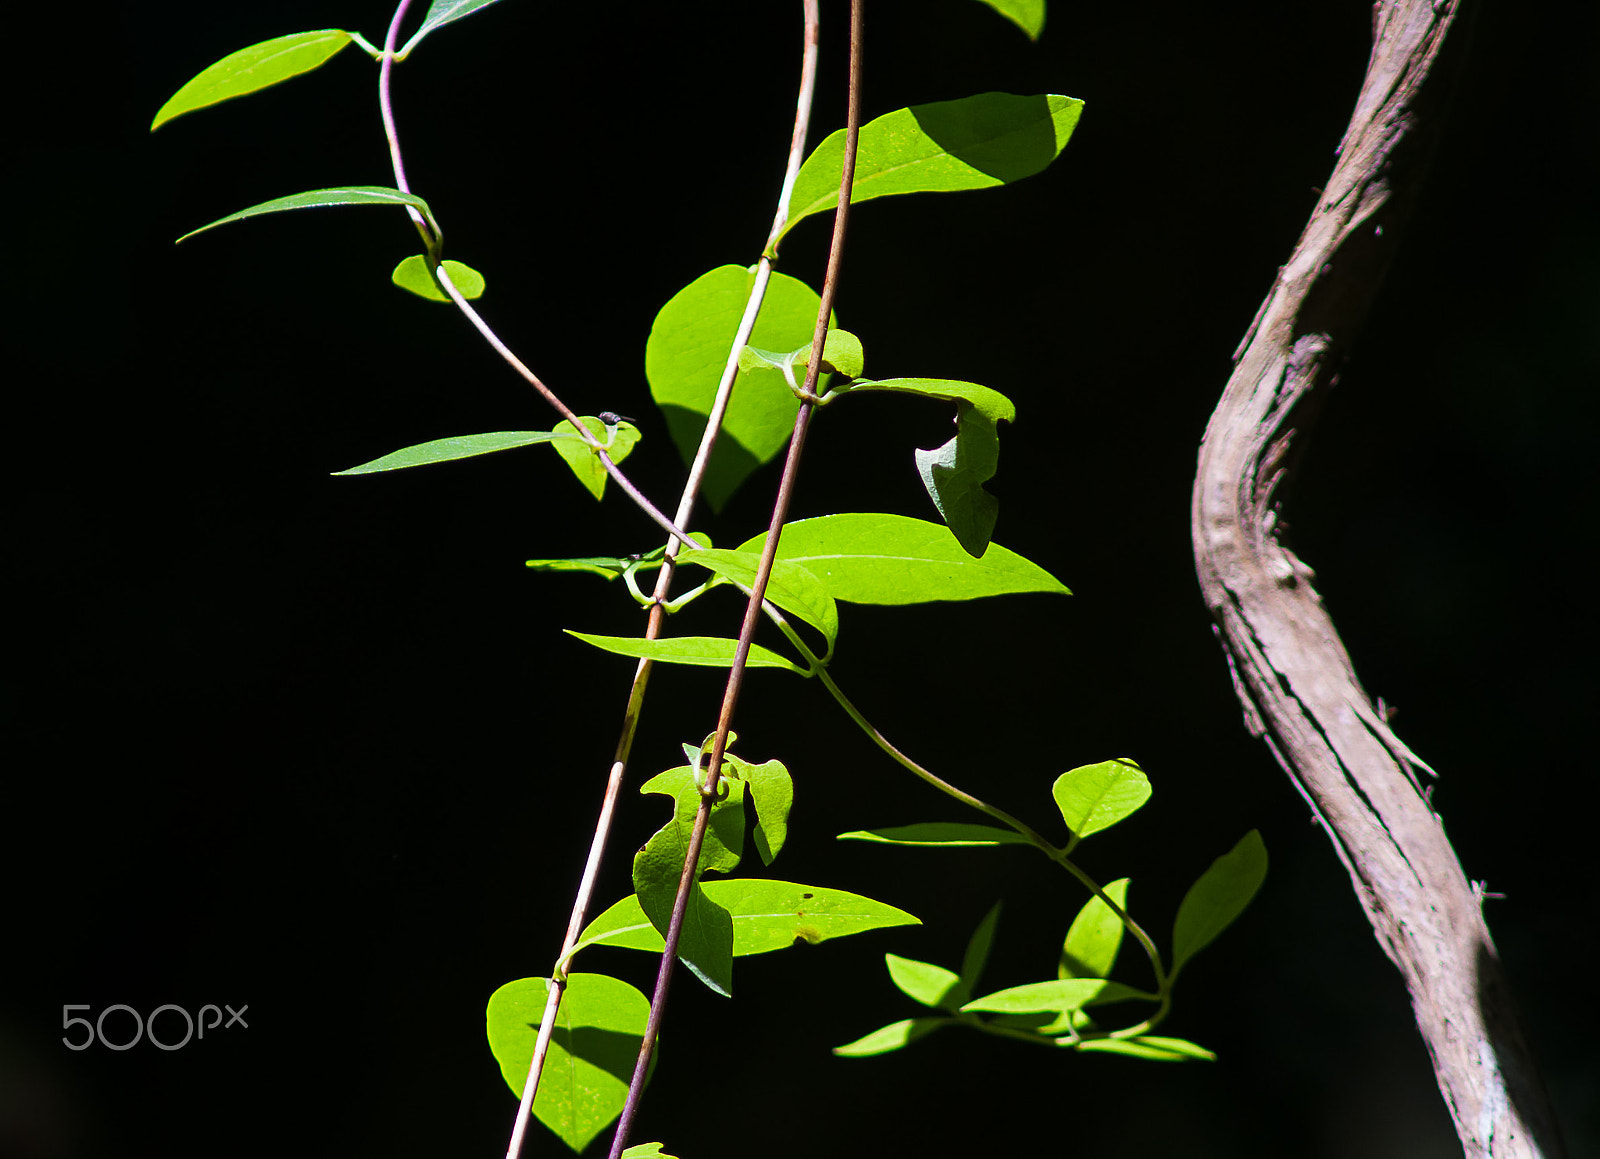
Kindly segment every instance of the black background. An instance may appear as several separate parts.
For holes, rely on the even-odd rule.
[[[326,210],[247,222],[173,248],[178,233],[271,196],[337,184],[390,184],[369,63],[354,49],[292,84],[146,132],[150,115],[183,80],[236,47],[335,24],[379,38],[389,13],[372,0],[239,6],[183,2],[43,11],[10,105],[11,407],[5,504],[15,550],[6,859],[9,934],[0,1011],[0,1150],[26,1156],[502,1153],[514,1106],[483,1040],[483,1004],[500,983],[546,971],[560,940],[632,668],[557,631],[636,632],[639,611],[598,579],[526,574],[523,558],[647,550],[660,536],[613,493],[597,507],[542,449],[384,478],[330,480],[328,473],[429,437],[549,426],[550,416],[451,310],[393,290],[387,272],[417,244],[396,210]],[[1157,790],[1144,814],[1084,847],[1090,873],[1134,877],[1134,911],[1164,932],[1186,884],[1251,826],[1263,830],[1273,871],[1250,913],[1187,972],[1168,1030],[1216,1048],[1222,1061],[1183,1067],[1059,1054],[950,1031],[883,1059],[835,1060],[827,1049],[916,1010],[887,983],[884,950],[949,964],[993,900],[1007,903],[989,979],[994,988],[1047,977],[1079,892],[1024,852],[901,851],[834,843],[837,831],[961,815],[880,758],[820,692],[782,673],[756,672],[737,720],[746,757],[784,759],[800,783],[790,846],[773,873],[903,905],[928,924],[739,962],[732,1004],[681,979],[638,1135],[682,1156],[1006,1152],[1041,1146],[1089,1155],[1443,1157],[1457,1147],[1397,975],[1375,945],[1327,841],[1263,747],[1247,738],[1193,578],[1186,518],[1196,446],[1238,341],[1324,182],[1364,68],[1371,23],[1364,3],[1056,5],[1038,46],[972,0],[876,1],[869,9],[866,113],[990,90],[1066,93],[1088,101],[1078,134],[1052,170],[1006,189],[873,202],[854,217],[838,314],[866,343],[869,373],[978,380],[1015,398],[1020,420],[1004,433],[999,540],[1059,575],[1077,594],[898,609],[846,608],[835,675],[883,730],[955,781],[1047,827],[1053,777],[1115,754],[1140,759]],[[1485,1],[1448,135],[1378,310],[1323,419],[1287,513],[1370,691],[1398,708],[1397,731],[1442,773],[1435,797],[1469,875],[1508,895],[1488,911],[1575,1154],[1598,1153],[1590,966],[1597,915],[1585,852],[1596,636],[1590,592],[1596,403],[1595,9]],[[551,6],[509,1],[435,34],[396,75],[396,103],[412,181],[445,221],[452,255],[486,272],[485,315],[576,409],[633,415],[646,436],[627,469],[666,506],[680,469],[645,389],[642,348],[656,309],[705,269],[758,256],[783,166],[798,53],[797,4]],[[824,415],[809,449],[796,515],[876,509],[933,518],[910,455],[949,437],[945,408],[874,398]],[[248,1008],[247,1024],[175,1050],[67,1050],[59,1023],[63,1004]],[[658,669],[632,784],[714,725],[719,674]],[[844,4],[829,0],[815,139],[843,122]],[[768,467],[706,529],[731,544],[762,526],[777,472]],[[628,791],[601,898],[626,893],[628,854],[661,820]],[[791,236],[782,270],[819,285],[828,226],[820,219]],[[732,632],[733,601],[702,603],[679,631]],[[584,963],[646,983],[648,960],[616,951]]]

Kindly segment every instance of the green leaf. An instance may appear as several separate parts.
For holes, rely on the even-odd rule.
[[[701,798],[694,767],[684,766],[661,773],[641,786],[641,793],[660,793],[674,798],[674,817],[647,841],[633,859],[633,881],[640,908],[663,938],[670,921]],[[678,944],[678,957],[714,991],[731,997],[733,942],[732,921],[727,909],[708,899],[698,882],[692,885]],[[743,783],[729,779],[719,800],[712,804],[695,876],[710,870],[725,872],[737,867],[743,848]]]
[[[1104,978],[1109,976],[1121,946],[1125,927],[1112,909],[1097,896],[1091,898],[1074,919],[1065,938],[1058,965],[1058,975],[1061,979],[1078,978]],[[1129,879],[1123,878],[1104,887],[1106,895],[1125,910]]]
[[[846,1057],[864,1057],[886,1053],[899,1049],[945,1025],[955,1023],[956,1019],[933,1017],[921,1017],[897,1022],[881,1028],[853,1042],[833,1049],[835,1055]]]
[[[553,447],[584,486],[597,500],[601,500],[609,476],[597,453],[577,436],[576,428],[567,420],[562,420],[552,429],[557,438]],[[641,434],[633,424],[622,420],[610,426],[598,417],[579,416],[586,428],[605,446],[613,463],[619,464],[628,457],[639,440]]]
[[[957,1008],[968,1001],[986,965],[1002,905],[997,902],[988,912],[971,937],[964,953],[959,985],[949,997],[950,1005]]]
[[[569,1146],[579,1152],[621,1113],[648,1017],[650,1000],[633,986],[605,975],[576,973],[569,976],[532,1113]],[[512,1092],[520,1098],[525,1085],[547,996],[547,981],[539,977],[507,983],[492,994],[486,1011],[489,1045]]]
[[[1131,760],[1117,759],[1071,770],[1061,775],[1052,786],[1053,796],[1074,839],[1080,839],[1110,827],[1133,813],[1149,799],[1152,790],[1149,781],[1137,764]]]
[[[1132,1000],[1155,1001],[1154,996],[1117,982],[1100,979],[1067,979],[1028,984],[1002,990],[969,1002],[961,1007],[962,1012],[989,1012],[1015,1014],[1046,1012],[1065,1012],[1082,1008],[1087,1005]]]
[[[771,865],[786,841],[788,815],[793,801],[793,780],[785,766],[778,759],[759,764],[753,764],[725,753],[725,770],[731,766],[733,774],[745,783],[758,817],[752,836],[764,864]]]
[[[1060,95],[1024,96],[993,92],[956,100],[919,105],[885,114],[860,129],[851,204],[890,195],[975,189],[1008,183],[1041,172],[1061,153],[1076,126],[1083,102]],[[824,140],[803,163],[795,182],[785,234],[806,217],[835,208],[841,180],[845,132],[840,129]]]
[[[841,389],[841,393],[887,392],[908,394],[945,401],[968,403],[980,414],[992,423],[1015,420],[1015,406],[1003,393],[982,385],[955,380],[916,378],[886,380],[858,380]]]
[[[823,371],[834,371],[851,378],[859,376],[864,371],[864,352],[859,338],[851,332],[832,327],[826,332],[823,355]],[[810,363],[811,345],[807,344],[796,352],[795,365],[799,367],[808,367]]]
[[[1259,832],[1251,829],[1230,852],[1215,860],[1189,890],[1180,905],[1174,925],[1172,977],[1176,976],[1186,962],[1213,940],[1244,911],[1264,881],[1268,865],[1267,853]]]
[[[851,832],[836,835],[838,840],[856,840],[893,845],[939,847],[987,847],[1012,844],[1029,844],[1028,839],[1011,830],[975,824],[938,822]]]
[[[645,366],[651,391],[685,464],[692,463],[754,281],[754,270],[727,264],[702,275],[667,302],[655,318],[647,344]],[[704,492],[713,509],[718,512],[753,470],[775,457],[787,444],[799,403],[779,369],[757,367],[739,372],[716,448],[707,467]],[[810,342],[816,323],[821,298],[801,281],[774,272],[749,343],[767,350],[790,351]]]
[[[980,0],[1013,22],[1032,40],[1038,40],[1042,32],[1046,16],[1046,0]]]
[[[621,1159],[677,1159],[677,1157],[668,1155],[662,1151],[662,1145],[659,1141],[643,1144],[638,1144],[628,1147],[622,1152]]]
[[[224,224],[264,214],[307,208],[350,205],[387,205],[410,206],[421,212],[437,237],[441,233],[426,202],[421,198],[392,188],[372,186],[354,186],[323,189],[291,195],[256,205],[219,219],[177,238],[178,243]]]
[[[982,557],[987,550],[998,516],[998,500],[982,486],[995,475],[998,463],[998,438],[995,426],[964,402],[958,406],[956,436],[937,449],[916,449],[914,458],[927,493],[964,550],[974,557]]]
[[[886,953],[885,960],[891,980],[895,986],[912,999],[926,1006],[954,1011],[960,1003],[949,1001],[960,987],[961,979],[955,972],[936,965]]]
[[[784,526],[776,557],[803,565],[819,579],[835,599],[859,603],[897,605],[946,600],[964,600],[1004,594],[1032,592],[1070,594],[1067,588],[1037,565],[996,544],[980,560],[970,556],[946,526],[892,514],[845,513],[798,521]],[[761,552],[766,532],[739,546],[741,551]]]
[[[1146,1035],[1125,1039],[1095,1039],[1082,1042],[1076,1047],[1080,1052],[1116,1053],[1156,1061],[1184,1061],[1195,1060],[1216,1061],[1215,1053],[1189,1041],[1176,1038]]]
[[[678,637],[651,641],[635,637],[617,637],[564,630],[570,635],[605,651],[621,655],[661,662],[728,668],[732,666],[738,642],[734,639],[710,637]],[[810,674],[783,657],[759,645],[751,644],[747,667],[783,668],[804,675]]]
[[[767,879],[726,879],[705,881],[702,886],[708,898],[728,911],[734,920],[734,957],[785,950],[800,940],[813,944],[881,928],[921,924],[919,919],[895,907],[845,891]],[[656,953],[662,952],[665,942],[645,916],[636,895],[629,895],[595,918],[580,936],[579,946],[601,944]]]
[[[335,477],[384,472],[484,455],[518,447],[546,442],[562,437],[552,432],[513,431],[454,437],[436,440],[402,449],[347,470],[332,473]]]
[[[616,557],[585,557],[564,559],[539,559],[525,561],[525,566],[534,570],[557,572],[579,572],[596,574],[608,580],[614,580],[623,574],[632,561]]]
[[[233,53],[208,67],[181,87],[159,110],[150,126],[152,132],[168,121],[186,113],[260,90],[319,67],[351,42],[351,34],[338,29],[324,29],[279,37],[259,43]]]
[[[397,286],[429,300],[451,302],[450,298],[438,285],[431,273],[427,257],[415,255],[402,261],[392,273],[391,280]],[[446,260],[440,263],[451,282],[467,300],[472,300],[481,297],[486,285],[483,275],[465,264],[451,260]]]
[[[467,16],[495,2],[495,0],[434,0],[424,18],[424,22],[395,56],[403,60],[425,36],[438,28]]]
[[[797,562],[775,561],[765,597],[784,610],[792,613],[818,629],[824,636],[831,655],[838,631],[838,614],[836,602],[816,576]],[[760,561],[760,553],[725,549],[697,550],[684,549],[678,556],[680,563],[697,563],[736,585],[748,594],[753,587]]]

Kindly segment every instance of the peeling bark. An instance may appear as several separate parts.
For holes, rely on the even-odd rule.
[[[1313,572],[1275,539],[1278,494],[1298,436],[1337,377],[1337,366],[1377,294],[1438,127],[1455,63],[1465,48],[1465,28],[1454,30],[1461,0],[1385,0],[1374,7],[1374,40],[1366,77],[1327,188],[1234,357],[1235,368],[1204,435],[1193,497],[1192,530],[1198,575],[1252,735],[1261,736],[1326,828],[1381,945],[1403,976],[1445,1100],[1467,1157],[1564,1156],[1557,1125],[1517,1021],[1510,992],[1481,910],[1481,896],[1466,877],[1418,778],[1432,771],[1398,738],[1362,688],[1337,631],[1312,584]]]

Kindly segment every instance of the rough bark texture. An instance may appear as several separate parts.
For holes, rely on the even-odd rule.
[[[1467,1156],[1559,1156],[1564,1153],[1555,1122],[1521,1031],[1480,903],[1417,779],[1423,764],[1396,736],[1362,689],[1333,623],[1311,584],[1312,572],[1275,539],[1277,495],[1294,439],[1336,377],[1337,363],[1376,294],[1439,121],[1454,60],[1464,50],[1465,28],[1448,38],[1461,0],[1386,0],[1374,7],[1374,43],[1367,75],[1326,190],[1235,356],[1235,369],[1205,434],[1193,498],[1192,531],[1201,587],[1224,646],[1249,728],[1266,742],[1326,827],[1380,943],[1404,977],[1444,1097]]]

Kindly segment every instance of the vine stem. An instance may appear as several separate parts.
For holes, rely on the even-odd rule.
[[[405,208],[427,249],[434,279],[491,347],[571,425],[576,433],[598,457],[604,469],[631,500],[644,513],[673,537],[673,543],[693,543],[678,524],[668,518],[629,480],[607,453],[607,449],[579,418],[506,344],[500,339],[454,285],[440,263],[443,239],[416,208],[407,204]],[[399,30],[411,0],[399,0],[386,34],[379,70],[379,105],[397,190],[413,193],[406,175],[393,108],[392,75]]]
[[[751,590],[725,691],[700,802],[690,836],[664,944],[650,1010],[628,1094],[614,1134],[609,1159],[621,1159],[636,1116],[664,1012],[690,894],[693,887],[733,717],[739,699],[755,629],[759,621],[784,522],[787,517],[809,427],[829,321],[836,296],[854,180],[860,118],[864,0],[851,0],[847,127],[839,193],[827,265],[801,404],[797,413],[765,543]]]
[[[574,902],[559,957],[549,982],[546,1003],[507,1152],[507,1159],[520,1158],[565,987],[569,960],[584,927],[645,698],[653,662],[645,658],[637,666],[585,868]],[[738,355],[753,331],[772,272],[772,260],[763,253],[698,449],[682,492],[663,561],[654,590],[645,638],[652,640],[661,635],[679,545],[686,541],[677,528],[687,527],[724,419],[738,371]],[[794,182],[803,159],[815,91],[820,21],[818,0],[803,0],[804,42],[796,114],[782,187],[765,251],[769,251],[785,225]],[[444,270],[438,271],[442,285],[484,336],[509,360],[514,360],[449,283]],[[610,471],[622,482],[608,456],[601,456]]]

